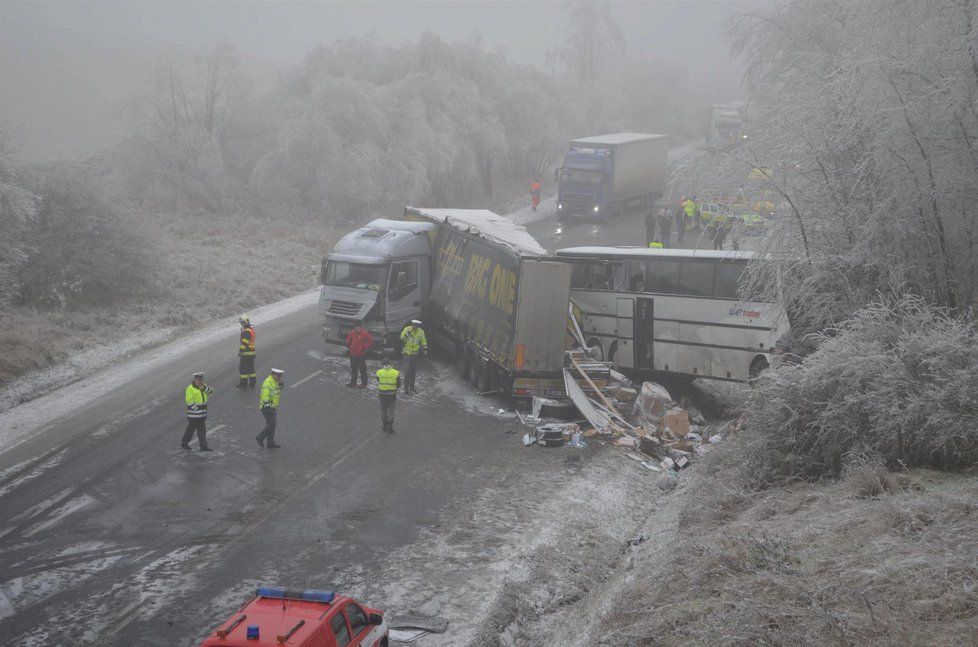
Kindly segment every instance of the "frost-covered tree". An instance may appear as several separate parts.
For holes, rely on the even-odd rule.
[[[0,305],[6,305],[19,294],[20,286],[16,275],[28,256],[29,244],[25,237],[25,229],[33,220],[37,212],[37,197],[25,184],[15,163],[16,147],[14,132],[8,125],[0,125]]]
[[[139,167],[122,169],[129,172],[130,185],[136,194],[172,206],[187,206],[214,209],[235,202],[239,185],[230,170],[226,155],[236,118],[244,108],[248,97],[249,85],[240,70],[240,58],[232,45],[224,44],[186,61],[170,56],[153,74],[151,92],[135,98],[130,107],[133,123],[129,150],[135,149],[154,161],[152,175],[134,176]]]
[[[790,0],[763,11],[740,16],[729,26],[735,50],[746,62],[753,120],[750,144],[725,159],[728,176],[744,178],[751,167],[767,169],[764,181],[777,198],[781,215],[771,247],[787,259],[760,283],[805,304],[803,327],[817,329],[842,321],[857,309],[886,295],[917,294],[933,304],[957,309],[974,304],[976,298],[978,185],[978,7],[976,0]]]

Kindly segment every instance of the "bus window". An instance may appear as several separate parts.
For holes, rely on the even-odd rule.
[[[711,261],[691,260],[682,263],[680,277],[680,293],[693,296],[713,296],[713,276],[715,263]]]
[[[669,294],[680,294],[679,269],[680,261],[665,259],[652,259],[647,262],[646,279],[646,291],[649,292]]]
[[[733,299],[738,299],[738,289],[740,279],[745,269],[746,264],[742,262],[721,262],[716,265],[715,288],[715,295],[718,298]]]
[[[646,292],[644,261],[630,261],[625,264],[627,268],[628,280],[628,291],[633,292]]]
[[[604,264],[594,264],[574,263],[572,267],[571,287],[581,289],[612,289],[611,268]]]
[[[627,292],[630,288],[629,263],[625,262],[621,262],[613,264],[613,276],[614,278],[613,289],[620,292]]]

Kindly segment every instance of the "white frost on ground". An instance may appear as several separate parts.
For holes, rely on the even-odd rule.
[[[152,340],[143,335],[109,347],[96,348],[81,354],[68,364],[32,373],[12,382],[0,394],[0,441],[0,453],[9,450],[37,431],[48,426],[72,412],[117,388],[120,383],[126,383],[164,363],[236,332],[238,325],[235,316],[214,322],[195,332],[177,339],[169,339],[167,330],[158,331]],[[319,289],[311,289],[296,296],[258,309],[252,315],[252,321],[258,324],[265,323],[314,304],[318,301]],[[165,341],[169,343],[164,347],[156,348],[113,368],[111,372],[102,370],[133,352]],[[23,399],[25,393],[48,393],[43,396],[11,408],[12,404]],[[52,392],[57,387],[79,379],[74,383]]]

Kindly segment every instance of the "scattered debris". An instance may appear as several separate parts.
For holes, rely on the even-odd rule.
[[[644,543],[648,538],[644,535],[640,535],[636,537],[626,541],[626,546],[635,546]]]
[[[579,431],[572,434],[571,439],[566,445],[567,447],[578,448],[585,448],[587,445],[587,443],[581,439],[582,434]]]
[[[388,636],[391,641],[401,643],[413,643],[419,638],[432,633],[422,629],[389,629]]]
[[[579,427],[574,423],[549,423],[535,427],[535,433],[536,443],[541,446],[549,447],[562,446],[565,442],[565,433],[568,437],[579,432]]]
[[[531,435],[528,433],[523,435],[522,441],[524,446],[528,446],[536,442],[536,437]]]
[[[669,491],[675,488],[677,484],[675,478],[667,475],[662,475],[657,479],[655,483],[657,487],[664,491]]]
[[[432,633],[441,634],[446,632],[449,624],[448,619],[442,617],[425,615],[411,611],[405,613],[396,615],[389,621],[388,625],[390,629],[420,629]]]
[[[690,422],[695,425],[706,426],[706,421],[701,412],[694,406],[690,405],[687,410],[689,417]]]
[[[658,472],[662,470],[657,466],[647,461],[643,461],[641,464],[642,466],[651,471],[652,471]]]
[[[617,400],[621,402],[634,402],[637,398],[637,393],[636,389],[630,387],[618,386],[611,391],[611,395]]]

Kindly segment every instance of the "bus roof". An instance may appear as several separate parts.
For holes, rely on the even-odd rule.
[[[595,258],[601,259],[616,258],[649,258],[653,257],[710,259],[725,260],[744,260],[748,261],[760,258],[765,255],[754,251],[699,250],[685,249],[668,249],[640,247],[583,246],[560,249],[555,252],[556,256]]]

